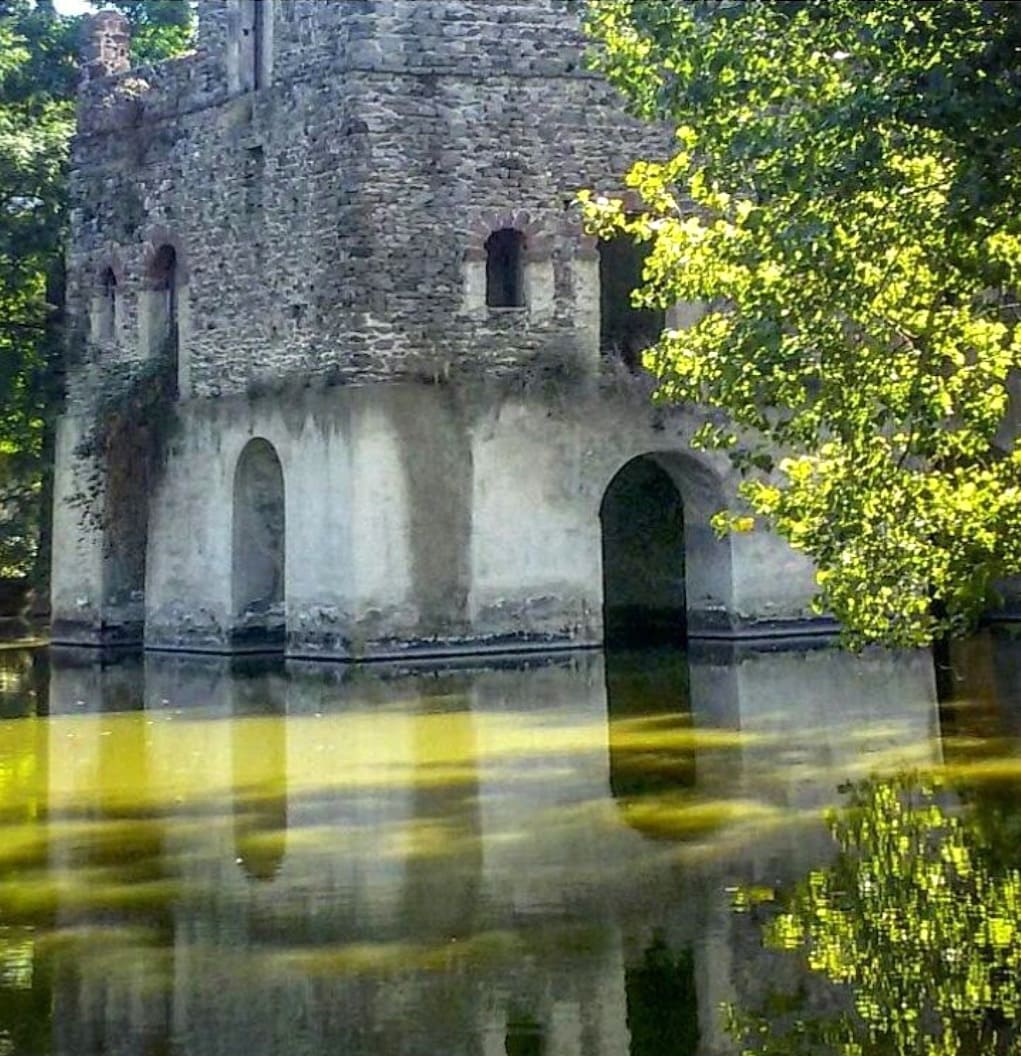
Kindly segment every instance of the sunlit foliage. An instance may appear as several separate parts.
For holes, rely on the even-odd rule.
[[[1021,1053],[1021,989],[1021,872],[1005,865],[969,812],[953,813],[947,805],[951,793],[912,777],[865,782],[853,790],[850,808],[830,819],[832,832],[841,852],[833,866],[811,872],[765,927],[765,946],[799,955],[809,970],[838,987],[837,1001],[812,1003],[793,1000],[785,1004],[774,994],[767,1012],[735,1011],[732,1026],[749,1054],[845,1054],[849,1056],[968,1056],[975,1053]],[[847,998],[845,1011],[831,1011],[842,993]]]
[[[81,18],[61,17],[48,0],[0,0],[0,577],[27,575],[37,560],[41,528],[47,512],[43,483],[48,461],[48,434],[60,395],[63,339],[63,242],[66,230],[69,141],[73,131],[77,85],[76,57],[80,42]],[[133,58],[150,61],[174,55],[189,46],[194,22],[191,5],[182,0],[121,0],[104,6],[122,8],[134,26]]]
[[[48,11],[13,3],[0,19],[0,576],[18,575],[30,569],[37,544],[38,510],[47,407],[54,397],[54,378],[48,366],[57,359],[61,277],[58,233],[61,229],[66,145],[73,127],[74,37],[69,26],[61,23]]]
[[[718,517],[718,526],[748,531],[761,519],[814,559],[818,569],[818,606],[843,620],[850,641],[914,645],[967,629],[992,599],[998,578],[1021,571],[1021,458],[1006,419],[1009,375],[1021,361],[1016,292],[1021,268],[1021,84],[1016,75],[1021,37],[1021,5],[1006,3],[918,3],[914,0],[767,2],[598,0],[587,19],[597,65],[624,94],[637,115],[676,127],[676,151],[668,160],[637,160],[626,179],[645,205],[637,214],[594,192],[582,195],[589,225],[605,236],[623,232],[652,246],[637,304],[664,307],[687,301],[707,306],[696,326],[664,334],[643,360],[660,378],[659,399],[696,402],[722,413],[695,440],[727,450],[746,474],[741,490],[744,507]]]

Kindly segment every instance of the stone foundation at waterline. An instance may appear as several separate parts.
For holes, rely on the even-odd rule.
[[[696,408],[653,408],[647,379],[634,369],[634,347],[654,325],[684,325],[682,307],[659,319],[619,301],[641,259],[586,237],[570,204],[579,187],[618,191],[630,158],[664,151],[669,138],[627,118],[612,91],[583,66],[578,4],[569,0],[205,0],[195,54],[155,68],[127,69],[122,20],[108,12],[93,19],[73,157],[69,301],[72,322],[67,404],[58,432],[53,585],[54,640],[228,652],[283,647],[292,655],[352,658],[598,645],[618,628],[669,637],[794,633],[820,627],[810,619],[811,568],[766,534],[717,539],[708,519],[732,498],[734,483],[726,461],[690,451],[687,440],[703,419]]]

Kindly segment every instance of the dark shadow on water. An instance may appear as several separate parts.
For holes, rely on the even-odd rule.
[[[547,1049],[545,1032],[541,1024],[532,1017],[518,1012],[512,1012],[508,1019],[506,1031],[504,1050],[507,1056],[545,1056]]]
[[[637,650],[612,650],[605,653],[606,686],[609,727],[611,792],[616,799],[668,792],[693,790],[696,782],[694,749],[670,742],[670,730],[690,730],[692,725],[690,690],[689,657],[685,650],[661,648]]]
[[[0,650],[0,720],[35,716],[44,717],[49,713],[49,688],[50,670],[49,653],[45,648]]]
[[[286,678],[282,664],[261,658],[240,658],[231,665],[233,698],[231,736],[233,834],[236,860],[247,877],[255,881],[271,881],[279,872],[285,859],[288,818],[286,704]]]
[[[1021,686],[1016,682],[1018,649],[1017,642],[998,627],[963,640],[943,640],[933,644],[933,657],[945,759],[950,764],[1001,750],[1003,738],[1015,736],[1021,731],[1018,721]]]
[[[675,956],[661,935],[657,934],[644,952],[641,964],[626,970],[625,979],[627,1006],[627,1024],[630,1035],[629,1056],[697,1056],[700,1038],[695,966],[692,950],[686,949]]]

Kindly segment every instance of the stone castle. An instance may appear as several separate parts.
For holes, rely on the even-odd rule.
[[[274,648],[294,657],[366,658],[589,646],[632,633],[724,637],[800,632],[818,626],[810,621],[811,568],[768,534],[717,539],[708,520],[733,495],[734,477],[725,459],[690,451],[688,439],[704,418],[696,407],[655,408],[635,353],[661,325],[683,326],[692,305],[657,314],[632,308],[628,297],[642,270],[635,248],[587,237],[572,202],[579,188],[618,192],[631,159],[667,149],[670,135],[631,120],[613,90],[585,66],[578,0],[200,0],[196,52],[152,68],[129,68],[126,22],[105,11],[90,22],[74,149],[68,287],[71,334],[66,405],[58,430],[52,604],[55,642],[224,652]]]

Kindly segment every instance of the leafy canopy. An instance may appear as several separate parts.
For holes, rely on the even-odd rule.
[[[68,146],[73,131],[81,18],[60,17],[47,0],[0,0],[0,577],[25,575],[38,558],[40,528],[46,515],[43,482],[47,458],[47,438],[58,398],[62,342],[63,252],[67,206]],[[187,0],[124,0],[110,5],[122,9],[132,22],[134,58],[155,61],[180,52],[190,44],[194,12]]]
[[[1021,572],[1021,460],[1008,419],[1008,382],[1021,357],[1016,293],[1021,275],[1021,5],[1009,3],[828,0],[724,2],[597,0],[587,15],[596,66],[623,92],[637,116],[676,126],[676,150],[670,158],[637,160],[625,180],[644,204],[636,215],[617,200],[582,194],[588,224],[604,236],[625,233],[651,247],[637,304],[664,307],[686,300],[706,306],[700,321],[686,330],[666,332],[643,360],[659,378],[658,399],[697,402],[720,413],[696,437],[696,444],[726,449],[744,472],[740,509],[718,516],[720,529],[749,530],[761,519],[816,561],[819,590],[816,605],[840,618],[850,641],[913,645],[967,630],[990,603],[997,580]]]

